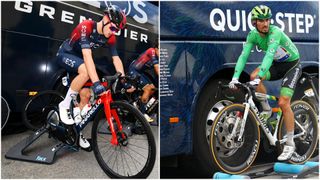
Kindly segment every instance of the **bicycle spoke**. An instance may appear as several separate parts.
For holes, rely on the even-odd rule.
[[[148,148],[144,148],[140,146],[138,146],[134,144],[129,143],[131,144],[130,145],[144,150],[148,150]]]
[[[139,163],[141,165],[138,160],[137,160],[132,156],[131,155],[129,152],[124,151],[124,153],[128,155],[132,160],[136,160],[134,161],[132,161],[137,170],[138,170],[136,163],[134,163],[135,161]]]
[[[142,155],[138,152],[136,151],[132,148],[128,147],[128,149],[130,149],[134,152],[142,157],[146,158],[148,158]]]

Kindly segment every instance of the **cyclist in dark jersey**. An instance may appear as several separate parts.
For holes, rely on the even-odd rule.
[[[158,42],[156,42],[153,47],[148,49],[144,52],[135,60],[130,64],[129,69],[129,74],[132,76],[140,76],[140,83],[142,84],[144,93],[143,94],[141,98],[142,103],[146,104],[148,101],[150,96],[154,93],[154,89],[156,88],[152,80],[144,73],[148,70],[154,70],[154,71],[158,78],[159,75],[159,55]],[[150,122],[154,121],[152,120],[154,119],[150,118],[147,114],[144,114],[146,119]],[[153,81],[157,84],[159,79],[157,78]],[[141,110],[143,114],[145,108],[143,106]]]
[[[83,86],[89,79],[93,82],[93,92],[97,95],[102,94],[105,90],[104,86],[102,86],[98,77],[92,55],[92,49],[100,47],[106,47],[110,49],[112,55],[113,63],[117,72],[124,74],[124,70],[122,62],[117,53],[115,46],[116,40],[115,33],[124,28],[126,21],[126,17],[122,10],[118,6],[112,5],[113,6],[108,6],[104,12],[104,15],[101,21],[97,22],[90,20],[86,20],[80,23],[72,32],[70,38],[64,41],[58,50],[57,57],[58,64],[64,68],[69,72],[79,73],[73,80],[65,98],[59,105],[60,118],[62,122],[67,125],[73,125],[75,122],[71,115],[69,107],[73,97],[76,97]],[[79,144],[82,148],[86,149],[90,147],[90,143],[80,133]],[[83,101],[84,94],[89,93],[84,91],[80,93],[81,101],[79,105],[81,110],[87,102]]]
[[[290,159],[295,150],[295,144],[293,139],[294,131],[294,117],[293,112],[290,106],[291,97],[293,96],[295,88],[302,71],[299,59],[300,57],[298,50],[288,36],[276,26],[270,25],[271,11],[269,7],[262,5],[253,8],[251,12],[252,16],[252,23],[255,27],[255,29],[251,30],[248,35],[241,54],[238,59],[232,80],[229,84],[229,88],[236,88],[235,84],[239,83],[238,79],[243,70],[249,55],[253,46],[256,45],[266,53],[260,66],[254,70],[250,76],[251,79],[250,84],[257,87],[255,91],[266,94],[266,89],[262,82],[264,80],[277,80],[282,79],[282,86],[280,92],[279,105],[282,111],[287,132],[287,140],[282,153],[278,158],[278,160],[283,161]],[[270,107],[266,98],[262,96],[260,99],[263,110],[262,115],[266,116],[265,119],[269,118],[272,112]]]

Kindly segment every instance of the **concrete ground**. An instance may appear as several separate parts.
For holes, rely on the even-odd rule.
[[[1,143],[1,179],[31,179],[29,178],[42,179],[64,178],[69,179],[69,178],[84,179],[110,179],[103,171],[98,164],[96,160],[93,152],[87,152],[82,150],[75,152],[69,150],[59,154],[54,164],[50,165],[26,162],[8,159],[5,158],[5,153],[13,146],[23,139],[27,137],[33,133],[31,131],[27,131],[22,133],[11,135],[2,136]],[[159,153],[158,126],[151,126],[156,140],[157,150],[157,158],[153,169],[151,173],[148,178],[153,179],[157,179],[160,177],[159,172]],[[44,144],[49,142],[47,136],[43,135],[39,140],[39,144],[44,142]],[[90,125],[84,129],[84,133],[85,137],[90,137]],[[38,143],[34,146],[38,147]]]

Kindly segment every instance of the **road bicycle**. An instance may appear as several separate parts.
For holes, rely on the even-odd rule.
[[[227,173],[234,174],[240,174],[249,168],[257,156],[260,144],[260,128],[271,145],[272,146],[276,146],[278,150],[281,154],[283,146],[286,141],[286,130],[282,116],[282,112],[280,108],[272,108],[274,118],[266,119],[266,116],[263,116],[259,110],[257,105],[258,103],[257,96],[263,97],[269,100],[278,101],[278,98],[274,96],[255,92],[254,88],[248,83],[243,84],[237,84],[237,87],[245,92],[245,98],[243,104],[231,104],[224,107],[215,118],[211,129],[210,140],[210,147],[216,168]],[[318,123],[317,116],[311,106],[307,103],[298,99],[297,101],[292,102],[291,107],[293,111],[295,120],[294,139],[296,147],[296,150],[289,162],[298,164],[306,162],[312,155],[316,147],[318,140]]]
[[[144,105],[141,100],[141,96],[143,95],[144,91],[143,89],[144,87],[140,80],[140,76],[128,76],[127,78],[127,82],[132,86],[136,88],[136,90],[134,92],[130,93],[123,91],[122,96],[123,94],[122,99],[124,99],[127,101],[142,112],[141,109],[144,108],[145,108],[144,112],[150,117],[154,120],[155,123],[153,124],[159,124],[157,123],[158,119],[158,114],[159,110],[158,107],[159,103],[158,94],[158,89],[156,88],[152,89],[153,93],[152,94],[149,98],[148,102]]]
[[[48,132],[50,137],[58,140],[67,146],[79,149],[78,141],[79,136],[79,132],[87,126],[89,122],[93,121],[91,133],[91,146],[94,152],[95,157],[103,171],[110,177],[115,178],[146,178],[151,172],[155,163],[156,153],[156,149],[155,140],[149,124],[145,119],[141,112],[127,102],[121,101],[114,101],[112,96],[117,90],[117,85],[121,78],[119,72],[115,75],[102,78],[102,84],[106,87],[107,91],[100,96],[95,96],[91,104],[91,108],[81,122],[74,125],[66,125],[61,122],[57,106],[62,98],[60,93],[52,92],[45,99],[48,104],[43,107],[39,106],[42,114],[39,118],[46,117],[47,123],[41,124],[44,126],[37,130],[35,134]],[[70,110],[73,117],[73,108],[76,102],[72,101]],[[37,161],[45,160],[48,158],[36,156]],[[90,82],[84,86],[90,87],[94,84]],[[28,103],[32,105],[37,103]],[[35,138],[31,138],[33,142]]]

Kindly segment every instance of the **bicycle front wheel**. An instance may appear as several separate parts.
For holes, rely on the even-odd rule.
[[[109,127],[109,125],[106,119],[103,107],[99,110],[94,120],[92,130],[92,144],[95,156],[100,166],[109,177],[114,178],[146,178],[152,170],[155,162],[156,154],[156,147],[154,138],[150,126],[147,122],[142,114],[135,108],[131,105],[124,102],[117,101],[111,103],[111,109],[116,111],[123,127],[123,131],[126,135],[126,143],[121,142],[121,132],[117,131],[115,120],[114,123],[118,138],[119,144],[115,145],[111,144],[111,140],[112,136]]]
[[[58,104],[65,98],[62,94],[57,91],[52,90],[48,90],[39,93],[36,95],[32,97],[25,103],[22,114],[23,118],[23,122],[27,128],[34,131],[42,127],[47,124],[47,116],[49,111],[58,106]]]
[[[260,130],[257,123],[256,117],[250,109],[246,121],[242,138],[239,142],[238,138],[241,130],[241,122],[243,122],[243,115],[245,111],[245,106],[242,104],[232,104],[222,109],[214,120],[213,125],[211,130],[210,141],[210,146],[212,153],[216,168],[224,172],[232,174],[239,174],[243,172],[249,168],[254,161],[258,153],[260,142]],[[231,136],[233,131],[235,131],[234,136]],[[240,122],[238,126],[236,126],[236,122]]]

